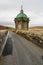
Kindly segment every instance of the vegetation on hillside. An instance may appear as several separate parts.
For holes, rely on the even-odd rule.
[[[42,49],[43,47],[43,27],[38,28],[40,27],[35,28],[37,27],[34,28],[34,27],[30,29],[28,33],[26,32],[22,33],[24,32],[18,32],[16,33],[27,39],[28,40],[29,40],[35,44],[41,47]]]

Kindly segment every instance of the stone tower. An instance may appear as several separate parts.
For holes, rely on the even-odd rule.
[[[24,31],[28,31],[28,29],[29,19],[25,13],[24,12],[22,8],[21,8],[20,12],[16,17],[14,20],[15,22],[15,27],[16,31],[22,31],[20,30]]]

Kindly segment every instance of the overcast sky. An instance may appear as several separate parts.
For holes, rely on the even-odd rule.
[[[25,14],[27,14],[27,15],[30,19],[29,27],[30,26],[43,26],[43,0],[23,0],[23,2],[21,3],[21,0],[0,0],[0,25],[5,25],[10,26],[8,25],[15,27],[15,25],[14,21],[13,21],[16,16],[20,11],[21,7],[21,4],[24,4],[23,5],[23,9]]]

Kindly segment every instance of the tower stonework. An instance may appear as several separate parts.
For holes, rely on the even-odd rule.
[[[15,22],[15,27],[16,31],[22,31],[20,30],[24,31],[28,31],[29,25],[28,27],[29,21],[29,19],[26,14],[25,15],[22,9],[19,14],[18,14],[14,20]]]

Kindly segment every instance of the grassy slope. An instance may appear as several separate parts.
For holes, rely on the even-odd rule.
[[[39,26],[35,27],[30,27],[29,30],[43,30],[43,27]]]
[[[43,34],[43,27],[39,26],[40,27],[36,26],[38,27],[30,27],[29,30],[31,32],[39,34]]]

